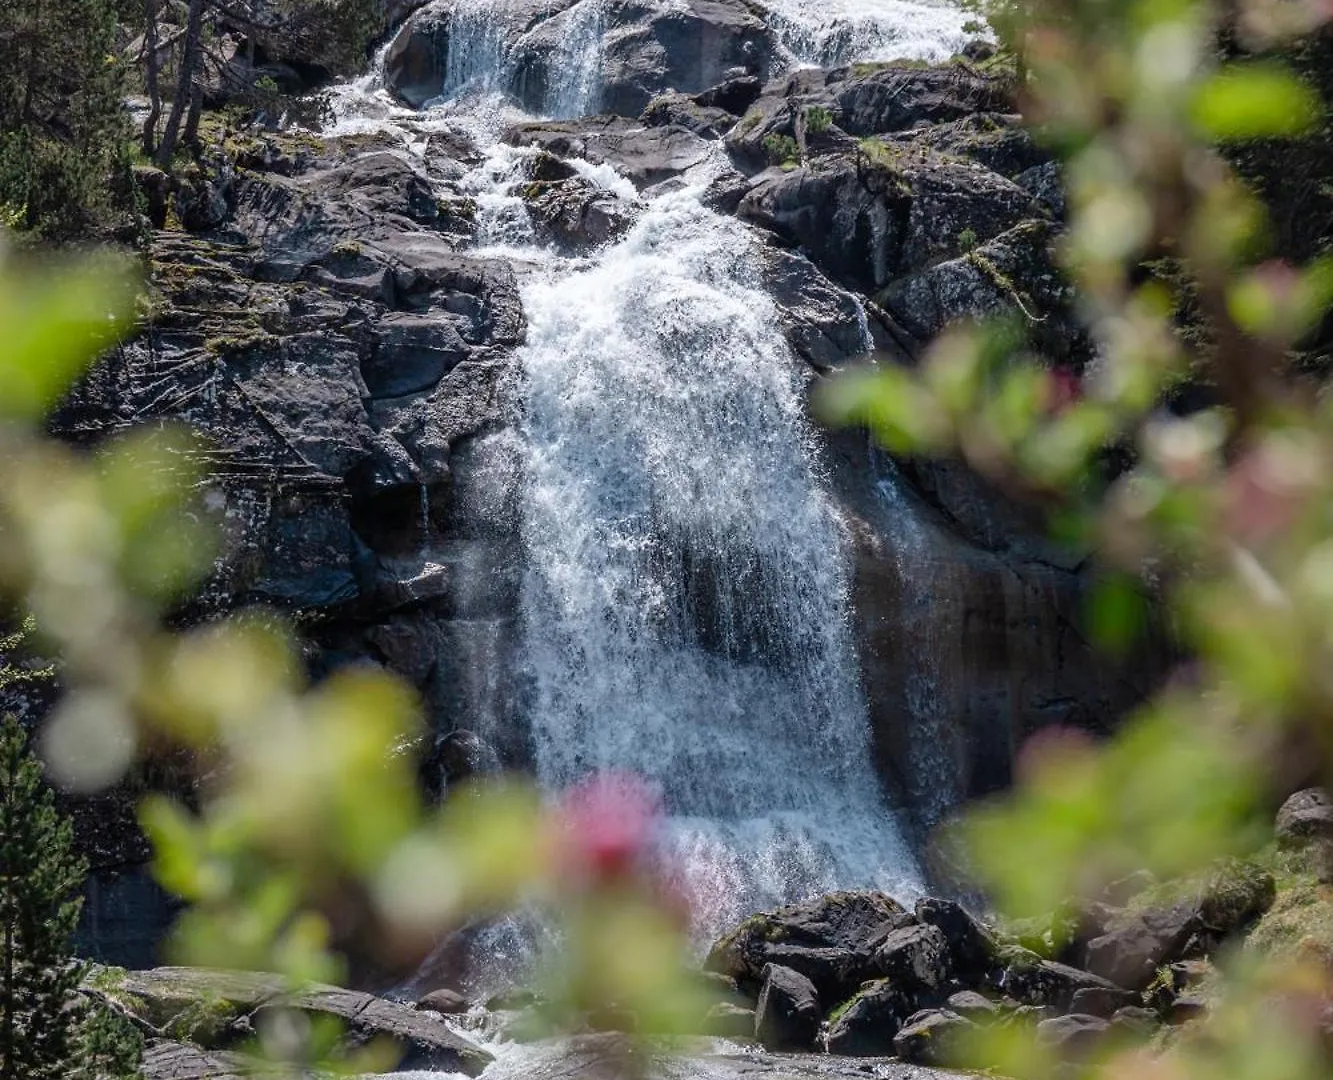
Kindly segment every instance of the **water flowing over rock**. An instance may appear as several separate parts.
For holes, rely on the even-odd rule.
[[[532,112],[566,119],[603,112],[635,117],[655,95],[669,88],[693,94],[714,86],[737,69],[756,76],[770,73],[777,44],[771,31],[744,0],[683,0],[677,3],[646,3],[628,0],[437,0],[404,25],[387,56],[386,78],[390,90],[417,107],[434,98],[452,96],[465,89],[483,89],[512,94]]]
[[[524,295],[530,333],[523,353],[529,474],[522,532],[530,566],[524,589],[524,647],[534,692],[531,714],[538,777],[553,790],[575,782],[590,769],[632,771],[659,784],[671,821],[669,841],[711,934],[743,912],[851,884],[908,892],[916,880],[911,858],[880,805],[846,610],[847,583],[836,519],[820,484],[801,404],[800,372],[756,271],[756,251],[743,227],[706,210],[689,190],[653,201],[624,242],[608,251],[595,268],[531,285]]]
[[[665,813],[661,853],[693,906],[701,942],[749,913],[843,889],[873,889],[912,901],[925,884],[914,844],[963,799],[1006,783],[1022,738],[1051,722],[1099,726],[1142,688],[1093,656],[1076,629],[1083,592],[1080,559],[1038,540],[1032,522],[960,466],[891,461],[857,432],[823,433],[807,415],[810,384],[868,354],[903,362],[953,318],[1005,310],[1040,320],[1050,357],[1077,366],[1087,357],[1047,251],[1060,224],[1049,164],[1015,124],[1007,90],[968,66],[922,67],[962,48],[965,13],[948,5],[864,0],[434,0],[406,19],[364,78],[334,88],[325,132],[217,128],[202,166],[176,182],[150,176],[162,226],[149,246],[156,308],[148,330],[94,373],[57,418],[67,436],[90,443],[139,420],[173,419],[207,435],[208,507],[226,524],[229,546],[193,616],[258,601],[305,614],[312,673],[370,660],[416,687],[435,730],[421,744],[425,785],[439,795],[465,775],[522,768],[553,792],[597,770],[633,771],[657,787]],[[786,941],[768,957],[840,1002],[895,961],[834,941]],[[934,947],[962,923],[897,911],[878,919],[876,945],[912,922],[910,967],[937,997],[950,970]],[[496,942],[508,931],[473,928],[473,942]]]

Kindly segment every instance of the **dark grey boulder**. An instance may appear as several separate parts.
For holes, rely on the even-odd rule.
[[[996,1017],[1001,1009],[995,1002],[976,991],[964,990],[950,995],[945,1003],[947,1010],[974,1021],[990,1019]]]
[[[951,968],[948,942],[941,930],[932,925],[918,924],[891,931],[874,952],[872,963],[874,971],[901,988],[919,994],[939,991],[950,978]]]
[[[994,964],[998,946],[995,936],[955,901],[939,898],[924,898],[915,903],[914,914],[921,923],[937,928],[945,939],[953,972],[959,976],[979,977]]]
[[[851,135],[862,137],[904,130],[925,121],[936,125],[975,114],[1014,112],[1012,92],[1002,81],[981,76],[961,65],[949,64],[923,67],[891,64],[881,66],[854,68],[831,74],[829,82],[836,103],[838,124]]]
[[[404,313],[387,314],[377,322],[371,350],[361,364],[361,372],[370,396],[377,398],[393,398],[428,392],[434,388],[446,374],[469,356],[470,350],[455,327],[441,320]]]
[[[1052,1050],[1061,1060],[1074,1061],[1081,1060],[1093,1053],[1111,1026],[1106,1019],[1090,1015],[1071,1014],[1041,1021],[1036,1027],[1037,1041]]]
[[[504,135],[506,142],[516,146],[535,146],[559,158],[581,158],[595,164],[609,164],[638,187],[643,189],[673,178],[704,161],[710,154],[708,143],[692,131],[677,125],[649,127],[638,121],[614,116],[602,116],[566,121],[537,121],[516,126]]]
[[[849,1001],[836,1009],[828,1031],[826,1046],[830,1053],[848,1056],[878,1056],[895,1052],[893,1041],[899,1029],[918,1009],[916,996],[885,978],[868,984]]]
[[[585,113],[604,112],[627,117],[637,117],[654,97],[670,89],[694,95],[722,83],[739,70],[750,76],[767,76],[777,47],[771,30],[745,0],[688,0],[676,5],[647,5],[634,0],[610,0],[596,13],[603,46],[586,101],[575,103]],[[508,91],[531,112],[549,114],[571,106],[565,96],[568,59],[563,44],[567,34],[578,31],[569,26],[574,0],[519,0],[498,11],[498,36],[504,41],[500,89]],[[385,83],[393,93],[416,108],[437,95],[459,74],[446,71],[451,39],[457,34],[454,0],[437,0],[404,24],[386,55]]]
[[[918,147],[972,161],[1025,187],[1022,177],[1050,163],[1047,153],[1038,147],[1018,115],[984,112],[968,114],[951,121],[926,124],[893,133],[887,142],[907,149]]]
[[[442,988],[427,993],[417,1001],[417,1009],[435,1012],[446,1015],[460,1014],[468,1011],[470,1004],[466,996],[454,990]]]
[[[1156,1031],[1159,1025],[1157,1014],[1151,1010],[1140,1006],[1126,1006],[1117,1010],[1110,1019],[1110,1031],[1120,1037],[1135,1040],[1146,1038]]]
[[[950,324],[1005,315],[1015,317],[1026,325],[1042,354],[1054,362],[1081,363],[1089,348],[1086,332],[1079,323],[1073,305],[1073,293],[1056,266],[1052,250],[1058,234],[1053,224],[1033,217],[961,253],[899,278],[878,294],[878,301],[917,341],[930,341]]]
[[[704,967],[733,977],[742,988],[757,994],[766,964],[777,963],[802,973],[815,984],[822,1001],[837,1002],[847,1000],[868,977],[872,952],[867,948],[879,931],[881,935],[915,920],[902,906],[885,894],[874,892],[834,893],[817,900],[753,916],[712,946]]]
[[[800,69],[770,83],[727,137],[727,146],[737,161],[752,173],[775,163],[773,152],[775,140],[795,143],[803,155],[839,144],[854,146],[856,139],[902,133],[918,127],[929,129],[980,114],[1000,116],[1015,112],[1010,92],[998,82],[955,65],[926,66],[891,63],[877,66],[860,65],[828,71]],[[979,134],[990,137],[993,132],[989,126]],[[954,154],[956,148],[941,146]]]
[[[761,79],[754,75],[734,75],[724,81],[692,97],[702,109],[720,109],[730,115],[738,117],[745,113],[763,93],[764,87]]]
[[[995,989],[1023,1004],[1039,1006],[1051,1006],[1063,1011],[1068,1009],[1076,992],[1082,989],[1096,989],[1115,991],[1123,989],[1103,977],[1068,965],[1045,959],[1025,950],[1009,947],[1002,951],[1000,958],[1003,965],[994,979]]]
[[[635,209],[615,194],[602,188],[592,181],[576,175],[555,179],[535,179],[521,187],[537,237],[566,253],[579,253],[605,245],[624,235],[635,219]]]
[[[1165,1014],[1166,1020],[1173,1025],[1178,1025],[1202,1018],[1208,1014],[1210,1007],[1207,998],[1202,995],[1193,993],[1186,993],[1176,996],[1167,1008]]]
[[[602,87],[597,103],[601,110],[626,116],[638,116],[652,98],[668,88],[693,95],[722,83],[738,69],[750,76],[767,76],[774,63],[777,39],[758,12],[743,0],[684,0],[683,4],[648,7],[632,0],[612,0],[606,25],[618,31],[607,40],[602,62]]]
[[[386,55],[384,71],[385,83],[398,97],[413,107],[420,107],[428,100],[439,95],[445,83],[448,34],[451,16],[448,9],[432,5],[425,10],[417,13],[396,35]]]
[[[1077,990],[1073,995],[1070,1004],[1070,1012],[1104,1018],[1111,1018],[1119,1009],[1135,1004],[1139,997],[1130,991],[1117,991],[1094,987],[1088,987]]]
[[[893,1044],[895,1051],[902,1060],[912,1064],[936,1066],[954,1064],[964,1036],[976,1027],[973,1022],[947,1010],[927,1010],[915,1014],[904,1024],[894,1037]]]
[[[821,1017],[819,1001],[814,985],[806,977],[791,969],[777,964],[768,964],[764,970],[762,984],[755,1012],[755,1037],[767,1048],[777,1050],[802,1050],[812,1048]]]
[[[1125,989],[1141,990],[1151,982],[1160,967],[1177,959],[1199,926],[1198,914],[1193,905],[1183,904],[1168,909],[1152,910],[1124,918],[1112,929],[1088,942],[1083,951],[1083,962],[1088,970]]]
[[[803,247],[818,266],[836,280],[874,295],[896,280],[959,253],[968,240],[979,245],[1033,216],[1032,196],[1012,182],[979,166],[925,151],[906,154],[877,143],[867,151],[832,155],[789,170],[770,170],[759,177],[738,208],[739,216]]]
[[[642,122],[651,127],[677,126],[707,139],[721,138],[735,123],[735,116],[722,108],[701,106],[697,97],[678,93],[670,93],[653,98],[641,116]]]
[[[1276,815],[1275,834],[1279,846],[1290,848],[1302,847],[1315,842],[1333,842],[1333,801],[1323,788],[1310,788],[1295,793],[1284,802]]]
[[[830,372],[862,359],[870,349],[879,348],[886,356],[895,354],[896,343],[878,320],[867,320],[863,303],[855,295],[833,284],[806,257],[769,244],[762,252],[759,267],[765,287],[777,305],[785,335],[793,350],[817,372]]]

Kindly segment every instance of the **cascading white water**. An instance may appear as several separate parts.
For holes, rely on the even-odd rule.
[[[766,0],[765,6],[772,14],[781,40],[798,62],[826,67],[858,62],[871,62],[905,58],[941,61],[959,52],[970,36],[963,28],[976,17],[943,0]]]
[[[465,93],[514,94],[518,89],[520,65],[530,34],[512,23],[513,9],[505,0],[458,0],[451,8],[445,79],[440,98],[445,101]],[[596,113],[601,91],[601,46],[605,30],[606,0],[577,0],[568,9],[554,15],[548,24],[537,26],[541,33],[559,32],[559,40],[546,65],[544,84],[533,105],[540,114],[553,119],[567,119]]]
[[[529,335],[521,356],[522,530],[527,566],[522,595],[522,659],[537,774],[555,792],[598,770],[633,771],[658,786],[667,815],[664,846],[695,906],[700,940],[751,911],[838,888],[877,886],[907,899],[919,889],[918,871],[876,782],[849,618],[844,537],[819,473],[815,440],[804,414],[803,370],[777,327],[778,313],[755,272],[760,255],[746,226],[704,208],[698,188],[683,188],[640,205],[637,223],[623,240],[590,258],[568,259],[537,250],[518,190],[525,151],[496,146],[462,183],[479,204],[477,248],[528,267],[523,299]],[[377,86],[356,84],[339,100],[339,130],[356,130],[358,108],[402,130],[409,143],[436,124],[462,126],[482,142],[494,141],[524,37],[508,24],[506,0],[458,0],[442,97],[409,122]],[[783,39],[800,63],[947,56],[962,44],[965,13],[924,0],[768,0]],[[561,43],[541,97],[546,116],[573,117],[594,111],[599,95],[606,0],[578,0],[547,22],[560,27]],[[579,170],[621,198],[637,199],[630,185],[601,166]]]
[[[869,759],[867,724],[847,617],[847,581],[838,524],[822,489],[802,408],[803,387],[772,302],[755,277],[757,253],[744,226],[706,210],[691,190],[654,200],[628,237],[588,268],[534,283],[524,292],[530,339],[523,353],[529,471],[523,534],[530,567],[523,599],[527,659],[534,690],[531,713],[539,777],[552,790],[571,784],[594,770],[628,770],[658,785],[669,817],[667,841],[697,907],[698,930],[706,935],[742,913],[840,887],[877,886],[901,894],[915,888],[915,866],[882,802]]]

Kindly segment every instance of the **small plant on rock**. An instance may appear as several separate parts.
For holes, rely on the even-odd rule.
[[[833,114],[828,108],[817,105],[806,107],[804,115],[807,131],[811,134],[818,135],[829,131],[833,124]]]
[[[770,160],[775,164],[785,166],[798,164],[800,160],[800,149],[795,139],[789,136],[776,134],[769,134],[763,141],[763,146]]]

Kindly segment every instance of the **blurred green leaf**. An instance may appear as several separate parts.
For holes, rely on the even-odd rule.
[[[819,388],[815,401],[816,413],[830,424],[861,424],[867,426],[886,447],[899,453],[910,453],[943,447],[949,432],[949,421],[937,398],[911,372],[892,366],[884,366],[840,375]]]
[[[1310,133],[1322,116],[1322,104],[1316,91],[1284,67],[1266,61],[1229,64],[1200,86],[1192,104],[1191,115],[1194,123],[1205,136],[1221,141],[1297,136]]]
[[[1089,631],[1095,645],[1116,656],[1122,656],[1143,637],[1149,622],[1151,608],[1137,581],[1125,574],[1107,574],[1097,581],[1089,601],[1088,619]]]
[[[61,260],[39,269],[10,267],[0,272],[0,411],[0,418],[35,420],[49,410],[92,362],[130,330],[138,273],[128,260],[103,257],[77,261]]]

